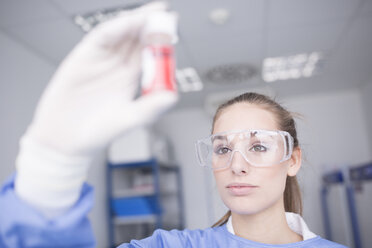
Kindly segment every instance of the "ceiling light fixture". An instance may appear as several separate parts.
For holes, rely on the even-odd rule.
[[[176,77],[180,91],[184,92],[201,91],[203,88],[203,84],[198,74],[194,68],[190,67],[182,69],[177,69],[176,72]]]
[[[225,24],[230,17],[230,11],[224,8],[219,8],[212,10],[209,14],[209,18],[214,24],[221,25]]]
[[[323,54],[319,52],[313,52],[308,54],[304,53],[286,57],[278,57],[266,58],[263,62],[262,77],[265,82],[272,82],[280,80],[296,79],[303,78],[307,78],[312,76],[318,71],[323,60]]]

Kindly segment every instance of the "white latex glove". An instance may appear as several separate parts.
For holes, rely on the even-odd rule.
[[[151,122],[162,112],[176,101],[176,94],[163,91],[133,100],[138,89],[141,54],[143,47],[140,41],[142,28],[148,14],[156,10],[165,8],[165,4],[157,3],[142,8],[136,11],[129,12],[116,19],[103,24],[90,32],[76,48],[71,52],[58,69],[40,102],[28,134],[42,143],[67,154],[78,155],[90,153],[105,146],[116,136],[131,127]]]
[[[162,3],[153,3],[133,11],[128,11],[110,21],[103,23],[86,35],[83,39],[64,60],[56,72],[44,93],[38,105],[32,122],[21,141],[20,152],[17,159],[17,175],[15,185],[17,194],[23,199],[47,213],[53,212],[52,216],[71,206],[78,198],[81,186],[86,177],[86,173],[94,153],[105,148],[112,139],[135,126],[149,124],[177,101],[177,93],[166,91],[155,92],[135,99],[138,88],[141,63],[141,54],[143,47],[141,43],[141,32],[146,20],[146,16],[155,11],[165,11],[166,6]]]

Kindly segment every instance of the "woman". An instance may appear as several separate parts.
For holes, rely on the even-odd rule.
[[[135,126],[148,124],[176,102],[177,93],[161,91],[136,98],[142,48],[141,33],[147,16],[153,12],[166,11],[163,4],[155,3],[134,11],[127,12],[115,19],[101,25],[86,36],[61,64],[40,100],[31,124],[22,138],[16,163],[17,173],[4,184],[0,192],[0,247],[95,247],[95,242],[87,215],[93,204],[93,189],[84,183],[90,164],[96,153],[103,151],[112,139]],[[212,137],[198,141],[198,154],[202,165],[210,166],[213,170],[221,197],[230,211],[215,227],[204,230],[164,231],[159,229],[150,238],[125,244],[120,247],[343,247],[316,236],[308,230],[300,217],[294,214],[285,214],[285,210],[301,213],[297,184],[294,178],[301,164],[301,151],[298,145],[294,123],[289,113],[275,103],[263,96],[255,94],[245,94],[220,107],[214,120]]]
[[[203,230],[165,231],[158,230],[150,238],[125,244],[119,247],[248,247],[252,248],[285,247],[345,247],[322,238],[311,232],[301,217],[302,208],[300,192],[296,177],[301,165],[301,151],[297,137],[295,123],[291,114],[276,102],[265,96],[255,93],[246,93],[230,100],[219,107],[214,117],[211,137],[199,140],[196,145],[199,161],[202,165],[212,168],[219,193],[225,205],[231,210],[211,228]]]

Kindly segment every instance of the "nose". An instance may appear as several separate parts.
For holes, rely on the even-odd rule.
[[[250,164],[249,163],[246,159],[243,153],[239,150],[234,150],[231,155],[230,167],[233,173],[237,175],[244,175],[248,173],[249,173],[250,168]]]

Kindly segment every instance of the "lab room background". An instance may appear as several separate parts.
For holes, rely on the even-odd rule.
[[[97,247],[108,247],[129,233],[135,237],[152,232],[154,227],[162,224],[157,221],[157,214],[163,214],[163,228],[208,228],[227,211],[219,198],[211,171],[197,165],[194,146],[195,140],[210,135],[213,112],[220,103],[243,92],[252,91],[271,95],[290,110],[302,114],[297,120],[300,145],[305,156],[299,178],[304,204],[304,218],[313,232],[351,247],[372,247],[372,215],[369,210],[372,203],[371,163],[372,156],[372,0],[253,0],[219,1],[171,0],[168,5],[179,14],[179,41],[176,46],[177,70],[176,76],[180,100],[174,108],[151,126],[138,129],[115,140],[111,147],[97,157],[89,173],[88,182],[95,187],[95,204],[89,216],[97,239]],[[19,140],[30,122],[40,95],[59,64],[67,54],[92,27],[121,10],[137,7],[149,1],[123,0],[36,0],[32,1],[0,0],[0,7],[0,181],[4,182],[15,170],[14,166],[19,146]],[[114,195],[140,202],[147,197],[156,200],[156,209],[144,207],[142,218],[129,218],[126,214],[134,209],[115,209]],[[149,169],[121,171],[115,169],[115,164],[139,163],[148,161]],[[113,187],[125,187],[121,192],[112,194]],[[176,198],[152,197],[162,195],[164,191]],[[134,184],[137,191],[130,190]]]

